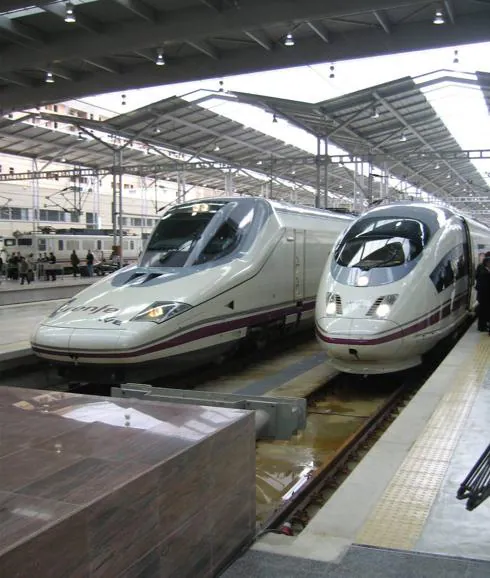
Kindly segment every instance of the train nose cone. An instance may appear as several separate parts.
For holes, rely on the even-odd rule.
[[[328,318],[324,317],[317,319],[317,336],[324,343],[330,356],[339,359],[352,361],[361,360],[369,361],[378,359],[382,357],[386,359],[392,356],[396,356],[403,346],[403,332],[400,326],[391,320],[382,320],[351,318]]]
[[[32,336],[31,341],[32,348],[35,353],[42,357],[64,361],[69,361],[73,358],[82,356],[81,351],[92,351],[107,352],[118,349],[122,331],[118,329],[100,331],[95,331],[92,329],[76,329],[65,327],[57,327],[46,325],[40,325]]]

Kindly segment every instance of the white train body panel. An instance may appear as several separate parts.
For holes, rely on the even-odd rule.
[[[164,216],[152,235],[138,265],[125,268],[85,289],[37,327],[31,341],[35,354],[57,363],[116,368],[133,367],[156,362],[172,362],[193,363],[198,357],[204,361],[257,330],[277,325],[295,324],[308,319],[313,324],[315,298],[324,264],[338,234],[352,221],[351,217],[322,211],[291,206],[262,199],[236,198],[194,202],[175,207]],[[162,322],[134,318],[156,303],[172,304],[183,309]],[[235,246],[228,251],[220,249],[215,256],[213,243],[220,247],[225,247],[224,232],[231,222]],[[202,218],[204,230],[177,241],[176,236],[197,226],[195,219]],[[162,231],[171,231],[166,238]],[[173,244],[180,248],[168,249]],[[172,219],[177,223],[173,230]]]
[[[358,219],[338,240],[328,260],[320,282],[315,313],[317,337],[327,351],[332,364],[341,371],[362,374],[386,373],[405,369],[419,364],[422,356],[457,327],[466,317],[474,304],[473,272],[478,262],[478,254],[490,248],[490,230],[483,225],[440,207],[416,203],[390,205],[371,210]]]

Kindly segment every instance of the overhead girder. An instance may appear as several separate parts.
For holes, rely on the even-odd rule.
[[[166,67],[155,67],[153,63],[120,66],[125,74],[107,74],[107,69],[100,71],[84,70],[74,82],[58,82],[52,85],[37,85],[33,91],[25,91],[9,85],[2,90],[2,105],[4,110],[61,100],[108,91],[165,84],[182,81],[320,62],[325,60],[325,42],[318,33],[298,41],[293,49],[266,42],[258,31],[264,26],[287,22],[313,23],[339,15],[352,15],[375,11],[379,14],[384,10],[399,6],[414,5],[408,0],[338,0],[326,3],[321,0],[307,0],[292,2],[252,0],[241,5],[239,10],[233,8],[217,13],[204,5],[168,12],[151,24],[143,19],[106,26],[103,34],[94,34],[81,29],[59,34],[36,52],[29,47],[5,48],[0,64],[0,73],[12,71],[18,73],[23,69],[45,69],[55,60],[69,71],[70,59],[80,59],[96,63],[105,58],[160,45],[163,37],[165,43],[194,42],[203,55],[168,60]],[[328,59],[335,60],[391,53],[405,50],[430,48],[490,39],[490,13],[458,15],[457,26],[434,27],[431,22],[398,23],[389,35],[381,28],[366,27],[339,35],[329,35]],[[240,33],[254,40],[256,45],[233,50],[219,51],[219,58],[211,57],[201,50],[211,51],[213,37],[224,37],[231,32]],[[416,1],[416,5],[423,6],[427,3]]]
[[[416,138],[432,152],[436,152],[434,146],[425,139],[415,127],[404,118],[402,114],[393,107],[386,99],[379,95],[377,91],[373,91],[373,96],[385,107],[404,125],[405,129],[413,133]],[[452,172],[468,185],[467,178],[464,176],[444,159],[441,160],[448,168]]]

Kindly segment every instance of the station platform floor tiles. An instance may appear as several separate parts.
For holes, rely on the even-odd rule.
[[[40,321],[65,301],[65,299],[42,302],[25,303],[13,305],[0,306],[0,363],[11,360],[24,358],[32,353],[29,339],[33,330]],[[0,293],[0,300],[2,296]]]
[[[59,277],[54,281],[37,280],[29,284],[20,285],[20,281],[16,281],[4,278],[0,280],[0,306],[24,303],[44,301],[57,299],[70,298],[86,286],[100,279],[100,277],[79,277],[67,276]]]
[[[479,333],[474,323],[437,369],[341,486],[298,536],[292,537],[270,533],[260,538],[251,549],[224,574],[225,578],[289,576],[391,576],[459,576],[464,578],[490,576],[490,551],[488,544],[490,521],[490,499],[471,512],[465,509],[465,502],[456,499],[457,489],[490,441],[490,337],[485,333]],[[285,572],[273,574],[273,566],[282,564]],[[372,571],[368,572],[369,560],[375,560]],[[393,565],[400,570],[387,571]],[[327,573],[332,566],[336,572]],[[311,571],[306,569],[311,562]]]

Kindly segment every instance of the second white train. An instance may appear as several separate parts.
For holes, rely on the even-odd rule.
[[[490,249],[490,229],[484,225],[446,208],[420,203],[401,203],[374,208],[358,218],[338,240],[328,260],[320,283],[315,314],[317,337],[328,353],[331,363],[341,371],[357,374],[379,374],[403,370],[420,364],[423,356],[442,339],[454,331],[471,312],[475,303],[475,296],[473,275],[480,254]]]

